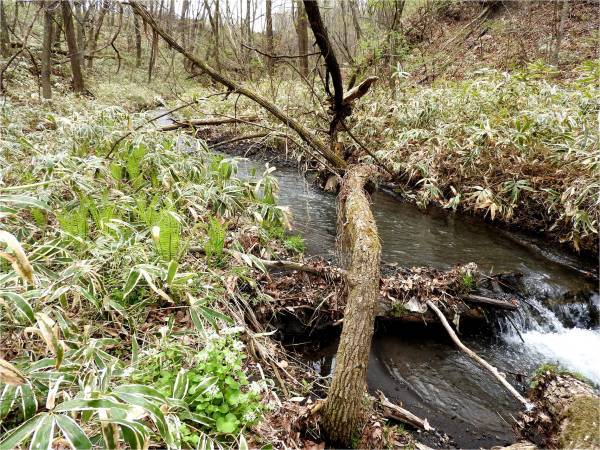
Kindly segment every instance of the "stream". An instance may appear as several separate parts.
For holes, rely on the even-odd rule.
[[[584,376],[600,386],[600,297],[598,285],[583,275],[582,271],[597,272],[595,265],[528,237],[511,234],[475,218],[453,214],[438,208],[420,209],[383,192],[376,192],[372,199],[372,207],[382,245],[382,262],[406,266],[429,266],[446,269],[460,263],[474,262],[485,272],[521,272],[528,302],[522,309],[511,314],[512,324],[505,321],[495,324],[495,332],[465,333],[460,336],[465,344],[506,374],[512,384],[524,386],[536,368],[545,363],[554,363]],[[447,447],[451,444],[464,448],[481,448],[515,443],[513,427],[521,406],[486,372],[456,348],[445,332],[419,325],[379,326],[373,338],[367,377],[370,392],[381,390],[389,399],[430,422],[439,432],[448,434],[452,441],[445,443],[423,439],[427,445]],[[318,188],[294,167],[283,166],[274,172],[279,184],[279,204],[291,208],[293,231],[305,239],[307,256],[335,257],[336,196]],[[338,343],[335,337],[329,342],[322,342],[319,351],[302,357],[324,376],[331,375]],[[265,170],[265,159],[238,159],[239,177],[251,177]],[[157,122],[162,125],[172,123],[169,116]]]
[[[432,266],[444,269],[459,263],[475,262],[482,270],[492,272],[521,272],[528,295],[528,305],[512,317],[524,341],[510,323],[497,323],[492,337],[489,332],[462,334],[463,342],[508,375],[510,381],[517,384],[515,374],[525,381],[541,363],[558,363],[600,385],[600,330],[598,316],[600,301],[596,285],[581,274],[580,270],[595,270],[574,257],[533,241],[542,251],[535,251],[511,235],[479,220],[463,217],[435,208],[424,211],[379,191],[373,197],[373,210],[382,244],[382,261],[405,266]],[[428,419],[432,426],[449,435],[454,444],[467,449],[514,443],[512,428],[521,406],[484,371],[456,348],[443,331],[433,332],[422,325],[404,325],[400,327],[380,326],[374,336],[368,372],[368,384],[371,391],[381,390],[390,400],[401,404],[415,414]],[[297,169],[284,167],[275,172],[279,182],[279,204],[291,208],[293,231],[305,238],[306,254],[333,257],[335,245],[336,209],[334,196],[315,187]],[[337,340],[333,339],[310,357],[311,364],[324,375],[329,375],[335,365]],[[264,170],[264,162],[244,160],[240,162],[240,176],[248,176],[250,169]]]

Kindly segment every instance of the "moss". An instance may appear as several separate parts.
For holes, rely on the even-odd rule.
[[[391,311],[392,316],[396,318],[400,318],[406,315],[409,311],[401,302],[394,302],[392,306],[392,313]]]
[[[589,380],[581,374],[577,372],[573,372],[565,369],[555,364],[546,363],[539,366],[535,371],[533,375],[530,384],[530,388],[534,389],[538,386],[539,382],[547,375],[557,375],[570,376],[574,378],[587,384],[591,384]]]
[[[600,404],[595,397],[586,396],[575,399],[568,408],[566,414],[567,420],[565,428],[560,434],[558,443],[560,448],[598,448],[600,445]]]

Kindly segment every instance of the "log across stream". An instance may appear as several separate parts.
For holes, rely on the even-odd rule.
[[[496,333],[463,330],[462,341],[506,374],[514,384],[523,386],[535,368],[544,362],[559,363],[600,384],[600,364],[596,352],[600,345],[600,331],[598,327],[598,308],[600,300],[593,281],[580,273],[594,269],[584,262],[550,249],[540,253],[521,243],[524,238],[517,239],[489,225],[434,209],[425,212],[381,192],[373,196],[373,209],[382,243],[382,261],[401,266],[430,266],[446,269],[458,263],[475,262],[483,271],[523,273],[523,287],[527,292],[527,305],[522,311],[512,313],[512,323],[495,323]],[[380,390],[391,400],[402,404],[412,412],[429,420],[432,425],[450,435],[452,443],[462,447],[486,447],[514,442],[512,427],[520,406],[481,369],[455,348],[441,327],[424,328],[421,324],[386,325],[379,323],[372,347],[368,375],[369,389]],[[283,167],[275,172],[280,185],[279,204],[291,207],[294,231],[305,238],[308,255],[334,257],[336,216],[335,197],[315,187],[296,169]],[[334,335],[316,352],[305,356],[324,375],[329,374],[335,364],[336,339]],[[252,168],[260,172],[266,162],[262,160],[240,162],[240,175],[248,174]],[[515,324],[525,342],[521,342]]]
[[[382,245],[382,263],[406,267],[423,266],[446,269],[473,261],[483,272],[522,272],[522,288],[526,293],[526,303],[520,311],[511,313],[511,320],[495,323],[496,333],[491,334],[487,325],[483,331],[462,329],[461,341],[508,376],[509,381],[524,388],[535,368],[544,363],[558,363],[600,385],[600,358],[596,355],[600,344],[600,299],[596,282],[584,274],[598,272],[592,263],[544,246],[542,242],[527,237],[513,235],[478,220],[456,215],[434,208],[424,211],[383,192],[376,192],[372,207]],[[381,391],[391,400],[430,422],[433,427],[449,435],[448,441],[423,437],[422,441],[432,446],[474,448],[514,443],[513,425],[520,408],[518,402],[471,360],[456,348],[441,325],[424,326],[419,323],[388,324],[379,322],[373,339],[367,377],[370,391]],[[306,255],[335,259],[336,213],[336,196],[318,188],[292,165],[278,166],[275,174],[279,184],[279,204],[291,208],[293,232],[300,234],[306,242]],[[323,375],[329,375],[335,365],[337,336],[333,335],[328,339],[320,339],[318,351],[303,352],[302,357]],[[239,176],[251,177],[253,172],[260,174],[269,162],[269,155],[239,161]],[[168,116],[156,123],[163,126],[172,123]],[[234,153],[245,152],[248,146],[235,149]]]

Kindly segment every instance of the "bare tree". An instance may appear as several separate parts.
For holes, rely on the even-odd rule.
[[[53,10],[57,3],[46,3],[44,6],[44,20],[43,39],[41,61],[41,85],[43,98],[50,99],[52,95],[50,80],[51,70],[51,52],[53,33]]]
[[[62,8],[63,24],[69,55],[70,62],[73,78],[73,90],[79,93],[84,91],[84,81],[81,68],[82,64],[81,59],[81,55],[79,51],[76,39],[72,12],[70,4],[68,0],[62,0],[61,4]]]
[[[98,15],[97,23],[94,31],[93,29],[89,41],[89,52],[88,67],[90,70],[93,66],[94,54],[97,47],[97,43],[103,23],[106,14],[109,8],[109,4],[108,0],[104,0]]]
[[[552,59],[554,64],[558,66],[559,60],[560,48],[564,34],[564,30],[566,21],[569,14],[569,0],[563,0],[559,24],[557,29],[556,36],[555,45]]]
[[[136,68],[141,66],[141,58],[142,46],[141,48],[142,40],[139,20],[138,16],[134,12],[133,16],[135,36],[136,54]]]
[[[0,0],[0,53],[4,56],[8,56],[10,52],[10,44],[8,30],[8,26],[5,9],[4,0]]]
[[[297,2],[297,11],[296,28],[298,44],[298,51],[301,56],[300,59],[300,71],[303,76],[307,78],[309,69],[308,68],[308,24],[304,7],[302,0],[292,0]]]
[[[266,24],[267,53],[270,55],[274,55],[273,29],[272,14],[272,0],[266,0],[265,4]],[[273,61],[271,57],[267,55],[267,63],[269,71],[272,76],[273,73]]]

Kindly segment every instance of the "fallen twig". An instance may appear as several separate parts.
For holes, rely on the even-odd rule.
[[[385,416],[414,426],[429,432],[435,429],[429,425],[427,419],[422,419],[403,408],[393,403],[391,403],[381,391],[377,391],[379,402],[383,408]]]
[[[441,310],[431,301],[427,299],[426,303],[429,308],[436,313],[451,338],[458,347],[462,351],[482,367],[490,372],[514,397],[520,402],[528,408],[530,407],[530,403],[506,380],[505,376],[498,371],[498,369],[491,365],[473,351],[464,345],[460,340],[448,322]]]

